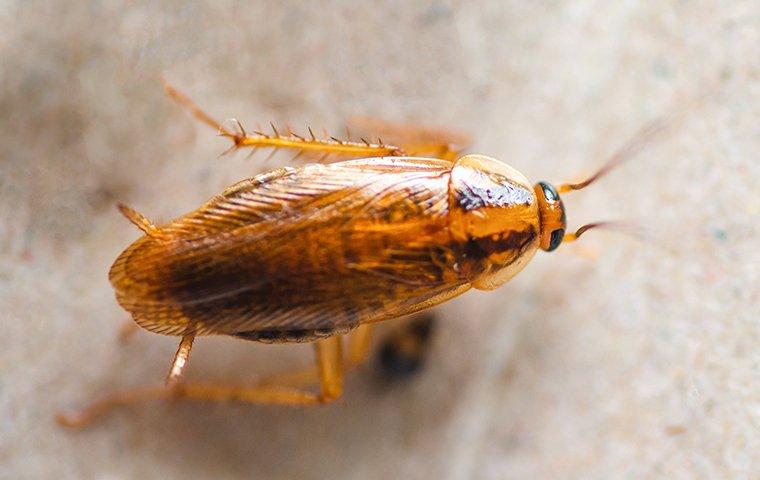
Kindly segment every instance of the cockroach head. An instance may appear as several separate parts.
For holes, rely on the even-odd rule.
[[[547,252],[555,250],[561,243],[564,237],[566,228],[566,215],[564,205],[556,189],[550,184],[546,182],[538,182],[534,187],[534,191],[538,202],[539,210],[540,232],[540,248]]]
[[[596,182],[624,163],[630,160],[654,139],[665,132],[669,123],[666,119],[658,119],[648,124],[626,143],[609,157],[607,161],[593,174],[584,180],[576,183],[565,183],[556,188],[546,182],[538,182],[533,188],[539,204],[540,226],[540,248],[547,252],[555,250],[563,241],[567,242],[575,240],[588,230],[599,228],[622,230],[619,223],[607,222],[598,222],[585,225],[579,228],[575,233],[565,234],[566,226],[566,217],[564,205],[560,198],[558,193],[566,193],[583,189]]]

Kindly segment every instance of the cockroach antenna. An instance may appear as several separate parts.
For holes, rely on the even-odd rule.
[[[568,233],[564,235],[563,242],[571,242],[576,240],[587,231],[594,229],[613,231],[625,234],[642,239],[647,236],[641,226],[633,222],[623,221],[599,221],[584,225],[579,228],[573,233]]]
[[[647,124],[642,128],[627,142],[610,156],[604,164],[594,173],[586,179],[577,183],[569,183],[561,184],[557,189],[547,182],[538,182],[534,187],[534,191],[538,199],[542,231],[546,232],[541,239],[541,248],[547,251],[553,251],[563,242],[571,242],[576,240],[587,231],[594,229],[604,229],[616,231],[639,237],[643,236],[643,230],[627,222],[594,222],[582,226],[573,233],[566,233],[566,218],[564,204],[560,198],[560,194],[583,189],[600,179],[624,163],[632,159],[646,147],[652,144],[653,139],[660,136],[672,126],[674,120],[669,117],[661,117]]]
[[[670,124],[665,118],[659,118],[647,124],[641,129],[627,142],[609,157],[602,167],[589,177],[581,182],[561,184],[557,189],[559,194],[582,189],[592,184],[626,162],[630,160],[647,147],[651,145],[656,138],[661,136],[667,131]]]

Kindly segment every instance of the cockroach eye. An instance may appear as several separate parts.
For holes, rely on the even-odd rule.
[[[555,202],[560,198],[555,188],[551,185],[545,182],[539,182],[543,190],[544,196],[547,202],[551,203]]]
[[[555,250],[561,243],[563,239],[565,231],[564,229],[554,229],[551,234],[550,242],[547,252]]]

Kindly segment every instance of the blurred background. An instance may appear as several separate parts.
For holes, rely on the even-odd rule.
[[[300,478],[511,479],[528,478],[758,478],[760,470],[760,257],[757,246],[759,213],[760,11],[754,1],[385,1],[149,2],[83,1],[0,3],[0,390],[0,478]],[[425,368],[405,382],[379,382],[372,363],[349,379],[344,399],[331,406],[308,409],[186,403],[145,405],[119,410],[83,432],[64,431],[52,421],[55,411],[74,409],[110,389],[163,379],[177,340],[141,332],[125,346],[117,342],[117,330],[127,316],[116,304],[106,275],[113,258],[140,233],[116,212],[115,202],[124,201],[158,222],[189,211],[227,185],[289,159],[218,155],[229,146],[162,94],[161,74],[219,118],[237,117],[247,125],[288,122],[301,131],[308,125],[341,133],[346,118],[357,115],[457,127],[475,135],[474,151],[500,158],[535,180],[564,181],[590,172],[648,121],[686,109],[675,130],[607,179],[566,199],[570,226],[615,217],[643,222],[653,234],[644,243],[613,233],[589,233],[582,242],[537,257],[522,274],[496,292],[473,292],[436,310],[438,321]],[[198,340],[188,374],[195,379],[250,379],[310,361],[309,346],[268,346],[221,338]]]

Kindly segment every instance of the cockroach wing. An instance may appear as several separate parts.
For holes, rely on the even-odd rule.
[[[350,329],[359,324],[390,318],[426,308],[465,291],[470,286],[458,270],[456,249],[448,228],[448,188],[451,163],[439,160],[385,157],[277,170],[236,184],[197,210],[161,227],[159,235],[141,237],[118,258],[109,274],[119,302],[143,328],[159,333],[178,335],[189,333],[234,335],[261,341],[305,340]]]

